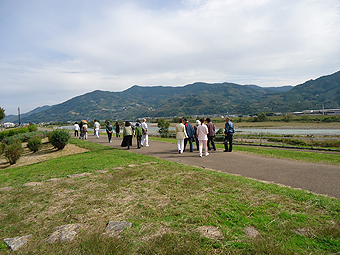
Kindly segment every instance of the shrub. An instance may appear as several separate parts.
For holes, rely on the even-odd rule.
[[[8,160],[11,165],[16,163],[18,159],[19,159],[23,152],[23,150],[20,142],[15,142],[17,143],[14,143],[5,147],[5,156]]]
[[[61,130],[55,130],[49,134],[49,140],[56,149],[57,147],[59,151],[60,150],[64,148],[68,142],[69,138],[70,140],[70,135],[68,132]]]
[[[37,127],[34,125],[30,125],[26,128],[28,128],[29,132],[33,132],[37,131]]]
[[[28,141],[27,146],[31,151],[36,152],[42,148],[42,146],[41,137],[37,136],[35,136],[31,137]]]
[[[3,153],[6,145],[5,143],[0,143],[0,155]]]
[[[2,140],[2,142],[7,144],[8,145],[13,143],[19,140],[22,142],[27,142],[31,137],[35,136],[39,136],[42,138],[46,137],[47,136],[49,132],[47,131],[37,131],[35,132],[23,133],[12,136],[7,137]]]

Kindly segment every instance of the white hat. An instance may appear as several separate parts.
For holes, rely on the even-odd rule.
[[[196,120],[196,124],[200,125],[202,123],[198,120]]]

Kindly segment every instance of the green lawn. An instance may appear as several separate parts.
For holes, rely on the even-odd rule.
[[[29,166],[5,169],[0,172],[0,188],[11,186],[11,190],[0,190],[0,235],[1,239],[32,234],[32,239],[17,253],[22,254],[207,254],[334,254],[340,252],[340,200],[272,184],[268,184],[245,178],[202,169],[132,153],[72,138],[71,142],[91,151],[84,153],[51,160]],[[74,241],[55,244],[49,244],[45,241],[57,227],[70,223],[79,223],[84,226]],[[132,227],[121,234],[120,238],[109,238],[102,235],[106,224],[110,220],[132,222]],[[221,238],[211,239],[206,237],[198,230],[203,226],[215,226],[222,232]],[[258,230],[259,236],[252,238],[246,234],[246,227]],[[92,174],[84,177],[71,179],[66,175],[85,172]],[[1,254],[13,254],[2,241],[0,248]],[[41,186],[27,187],[21,186],[28,182],[42,182]],[[45,182],[51,178],[62,178],[55,182]],[[108,173],[94,173],[98,170],[108,170]]]

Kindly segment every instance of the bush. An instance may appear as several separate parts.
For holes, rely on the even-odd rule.
[[[33,132],[37,131],[37,127],[34,125],[30,125],[26,128],[28,128],[29,132]]]
[[[18,159],[19,159],[23,152],[23,150],[20,142],[17,142],[5,147],[5,156],[8,160],[11,165],[16,163]]]
[[[40,136],[41,138],[41,139],[47,136],[49,132],[47,131],[37,131],[35,132],[23,133],[12,136],[7,137],[2,140],[2,142],[7,144],[8,145],[13,143],[19,140],[22,142],[27,142],[31,137],[36,136]]]
[[[49,140],[56,149],[57,147],[59,151],[60,150],[64,148],[68,142],[69,138],[70,140],[70,135],[68,132],[61,130],[55,130],[49,134]]]
[[[37,136],[35,136],[31,137],[28,141],[27,146],[31,151],[35,152],[39,151],[42,147],[41,137]]]
[[[5,143],[0,143],[0,155],[3,153],[6,145]]]

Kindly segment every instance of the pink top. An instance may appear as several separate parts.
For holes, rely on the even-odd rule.
[[[206,125],[204,124],[200,125],[197,128],[198,140],[208,140],[207,136],[208,132],[208,129]]]

